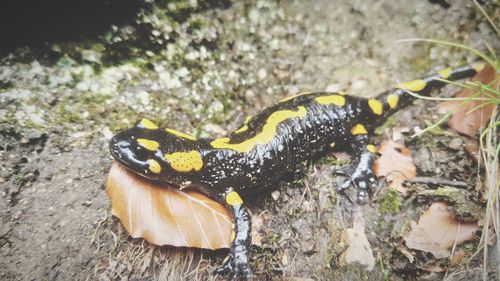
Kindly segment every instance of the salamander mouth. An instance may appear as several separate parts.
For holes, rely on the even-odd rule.
[[[122,156],[121,150],[119,144],[118,146],[118,142],[114,136],[110,141],[109,144],[109,149],[113,157],[114,158],[119,161],[123,161]]]
[[[133,144],[127,141],[120,141],[113,137],[110,142],[109,147],[111,153],[114,159],[118,161],[119,163],[136,172],[139,171],[147,171],[148,165],[147,160],[147,156],[144,160],[137,157],[137,153],[134,151]]]

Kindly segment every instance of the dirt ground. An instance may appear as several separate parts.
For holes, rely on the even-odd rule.
[[[155,7],[146,1],[133,22],[112,27],[101,34],[78,41],[52,41],[39,46],[22,47],[4,54],[0,61],[0,280],[223,280],[212,272],[227,254],[223,249],[216,252],[153,246],[142,240],[129,237],[116,218],[112,217],[104,184],[112,160],[107,145],[111,134],[145,116],[161,124],[203,137],[214,137],[236,128],[246,117],[283,98],[301,91],[344,91],[352,95],[371,97],[397,83],[421,76],[447,66],[476,60],[472,53],[456,48],[418,43],[402,43],[397,40],[412,38],[432,38],[458,42],[483,50],[486,43],[498,50],[500,41],[472,1],[379,0],[381,1],[260,1],[236,2],[214,1],[198,5],[196,1],[162,2]],[[337,260],[337,245],[343,230],[350,226],[352,205],[348,199],[335,193],[334,158],[329,157],[309,166],[304,179],[278,185],[273,197],[270,192],[248,201],[261,235],[261,245],[253,248],[252,264],[257,280],[440,280],[455,273],[449,280],[483,280],[482,257],[452,265],[447,260],[437,261],[429,254],[413,251],[413,262],[408,259],[399,233],[403,217],[416,219],[431,202],[402,197],[399,213],[383,212],[379,201],[364,206],[367,235],[377,263],[371,272],[357,265],[341,266]],[[466,143],[466,139],[450,131],[405,141],[414,155],[419,175],[466,181],[473,189],[477,173],[477,163],[457,143]],[[390,120],[392,127],[422,128],[438,119],[435,101],[417,101]],[[498,253],[490,255],[488,271],[492,279],[497,275],[494,269],[499,260]],[[426,265],[436,263],[449,268],[449,272],[425,272]],[[486,1],[485,8],[490,15],[499,15],[500,7],[492,1]],[[325,208],[320,214],[317,207],[320,194],[327,194]],[[462,246],[470,257],[477,240]],[[388,136],[383,133],[376,137],[377,143]],[[451,94],[454,90],[448,87],[442,94]]]

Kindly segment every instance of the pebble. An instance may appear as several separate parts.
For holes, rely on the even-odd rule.
[[[325,90],[327,92],[340,92],[340,85],[336,83],[335,84],[331,84],[327,85],[327,86]]]
[[[264,80],[267,76],[267,72],[264,68],[260,68],[262,69],[259,69],[258,74],[257,73],[259,80]]]
[[[276,190],[272,192],[271,195],[274,200],[275,201],[277,201],[278,200],[280,196],[280,191],[278,190]]]
[[[12,217],[13,220],[17,220],[21,217],[22,213],[22,211],[20,210],[16,212]]]
[[[454,150],[461,150],[463,147],[463,143],[462,139],[458,138],[454,138],[449,142],[448,147]]]
[[[137,97],[139,98],[140,103],[144,105],[148,105],[150,102],[150,100],[149,93],[143,90],[142,90],[137,93]]]
[[[244,94],[246,99],[249,100],[253,100],[255,97],[255,92],[249,89],[247,90],[246,90]]]
[[[359,90],[365,87],[365,86],[367,82],[364,80],[356,80],[352,82],[351,87],[352,90]]]
[[[204,130],[209,133],[211,134],[222,135],[226,135],[227,133],[227,131],[220,126],[218,125],[209,123],[204,126]]]
[[[11,226],[7,224],[3,224],[1,225],[0,226],[0,238],[4,236],[12,230]]]
[[[283,255],[281,259],[281,262],[283,266],[287,266],[289,263],[289,250],[287,249],[285,249]]]
[[[83,50],[81,54],[83,60],[94,63],[101,64],[101,61],[102,55],[100,52],[93,50]]]
[[[109,127],[105,127],[101,130],[100,130],[103,136],[106,140],[110,140],[113,136],[114,135],[110,128]]]

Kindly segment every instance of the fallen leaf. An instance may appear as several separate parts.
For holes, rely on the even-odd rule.
[[[349,246],[347,248],[340,256],[340,260],[341,264],[360,264],[366,266],[367,270],[372,271],[375,265],[375,260],[372,249],[368,240],[365,233],[365,225],[362,210],[359,206],[353,213],[353,227],[345,230],[342,236],[342,242]]]
[[[407,247],[413,249],[419,250],[431,253],[437,258],[442,258],[450,256],[449,248],[455,243],[458,245],[466,241],[474,239],[476,231],[480,229],[477,223],[461,223],[457,221],[446,203],[442,202],[435,202],[421,216],[417,225],[413,222],[412,229],[404,238]]]
[[[486,126],[492,115],[494,109],[494,105],[490,104],[482,107],[471,112],[468,112],[480,105],[484,101],[471,101],[467,103],[460,108],[456,108],[464,102],[460,100],[452,100],[450,101],[443,102],[438,105],[438,109],[440,113],[444,113],[451,112],[457,109],[452,115],[452,116],[448,122],[449,127],[462,134],[472,137],[480,130]],[[473,81],[479,81],[485,84],[491,83],[497,75],[495,69],[489,65],[486,65],[476,76],[471,79]],[[457,94],[456,98],[466,98],[471,96],[478,91],[472,89],[464,89]],[[484,98],[487,97],[483,94],[477,97],[480,98]],[[498,88],[498,83],[492,87],[494,88]]]
[[[374,162],[374,172],[377,177],[385,177],[389,183],[389,187],[395,189],[404,194],[407,192],[407,188],[402,185],[404,181],[414,178],[416,175],[416,168],[413,162],[410,150],[402,144],[401,144],[388,140],[382,143],[378,151],[382,155]]]
[[[166,186],[159,186],[136,175],[116,162],[112,164],[107,183],[107,191],[111,201],[113,215],[117,216],[131,236],[135,238],[141,237],[153,244],[212,249],[229,248],[232,228],[232,216],[224,206],[200,193],[193,191],[182,191]]]

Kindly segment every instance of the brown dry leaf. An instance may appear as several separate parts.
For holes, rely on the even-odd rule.
[[[466,104],[453,113],[451,118],[448,122],[449,127],[460,133],[471,137],[475,136],[476,132],[486,126],[494,110],[494,105],[487,105],[471,112],[468,112],[480,105],[484,101],[471,101]],[[495,70],[490,65],[486,65],[475,77],[470,80],[475,81],[480,81],[485,84],[491,83],[497,75]],[[438,106],[439,113],[444,113],[454,111],[463,101],[452,101],[441,102]],[[470,89],[464,89],[457,94],[456,98],[466,98],[471,96],[477,91]],[[493,85],[494,88],[499,86],[497,85]],[[486,96],[482,95],[479,98]]]
[[[118,217],[131,236],[135,238],[141,237],[153,244],[212,249],[226,248],[230,246],[230,240],[232,228],[232,220],[229,211],[221,204],[195,191],[183,191],[165,186],[158,186],[130,172],[125,168],[116,162],[112,164],[107,183],[107,190],[112,204],[112,214]]]
[[[416,175],[416,169],[411,156],[411,151],[403,145],[389,140],[385,140],[377,151],[382,155],[374,162],[374,171],[376,176],[380,177],[384,176],[389,183],[389,187],[397,190],[406,195],[407,189],[402,183],[406,180],[413,179]]]
[[[367,270],[372,271],[375,265],[375,259],[373,255],[373,252],[365,233],[365,225],[362,210],[359,206],[355,210],[352,215],[353,219],[353,227],[345,230],[342,236],[342,242],[348,245],[347,249],[340,255],[340,260],[341,264],[355,264],[353,263],[361,264],[366,266]]]
[[[480,229],[476,223],[459,223],[456,219],[446,203],[442,202],[436,202],[431,205],[427,211],[421,216],[417,225],[412,225],[412,229],[405,237],[406,247],[432,253],[437,258],[449,257],[450,253],[448,249],[455,243],[458,245],[466,241],[471,240],[475,237],[475,233]]]

